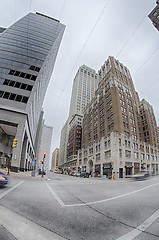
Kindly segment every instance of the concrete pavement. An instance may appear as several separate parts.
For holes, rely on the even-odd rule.
[[[2,229],[2,233],[0,234],[1,238],[0,239],[7,240],[16,240],[14,239],[21,240],[45,240],[43,239],[50,240],[63,240],[66,238],[63,238],[47,230],[46,228],[38,226],[37,224],[22,216],[2,206],[0,206],[0,214],[1,212],[0,219],[0,232]]]

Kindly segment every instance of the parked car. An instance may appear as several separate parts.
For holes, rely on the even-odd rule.
[[[139,180],[143,180],[148,179],[151,175],[152,174],[148,171],[146,171],[142,170],[138,172],[131,176],[132,179]]]
[[[1,171],[0,174],[0,186],[4,186],[8,184],[8,176],[7,178],[6,174],[2,173]]]
[[[90,176],[89,172],[81,172],[80,175],[80,177],[89,178],[89,174]]]
[[[80,177],[80,173],[79,172],[75,172],[73,176]]]

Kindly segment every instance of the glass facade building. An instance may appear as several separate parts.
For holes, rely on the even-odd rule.
[[[0,125],[8,135],[17,138],[17,147],[13,149],[12,158],[12,170],[27,169],[35,157],[34,145],[39,118],[43,102],[47,88],[53,69],[60,43],[64,32],[65,26],[55,19],[39,13],[30,13],[21,19],[8,28],[6,29],[0,27]],[[5,155],[10,150],[3,147],[0,142],[0,153]],[[13,129],[9,127],[13,125]]]

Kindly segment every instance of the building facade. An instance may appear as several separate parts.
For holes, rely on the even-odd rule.
[[[135,90],[131,76],[129,71],[126,67],[113,57],[109,57],[108,59],[101,68],[98,73],[99,79],[99,84],[94,97],[84,113],[82,135],[82,147],[79,151],[77,164],[78,170],[87,171],[92,175],[97,176],[105,175],[108,177],[112,176],[118,178],[128,176],[142,169],[151,171],[155,174],[158,174],[159,154],[159,143],[157,131],[157,126],[152,106],[144,100],[140,101],[137,93]]]
[[[77,72],[73,82],[73,85],[71,99],[69,114],[69,118],[73,116],[71,115],[77,114],[82,115],[84,110],[87,105],[91,100],[93,97],[98,84],[97,74],[94,70],[90,68],[85,65],[82,65]]]
[[[0,127],[2,134],[8,138],[7,144],[3,141],[0,142],[0,157],[4,160],[5,156],[11,155],[11,171],[25,170],[29,169],[33,160],[36,158],[34,147],[41,110],[47,88],[53,69],[60,43],[64,32],[65,26],[57,20],[39,13],[30,13],[6,29],[1,28],[0,41],[0,83],[1,87],[0,94]],[[13,138],[17,138],[17,147],[12,149],[11,145]]]
[[[51,169],[53,172],[58,170],[58,168],[59,162],[58,164],[59,158],[59,148],[57,148],[53,151],[52,156],[52,162]]]
[[[159,31],[159,1],[156,1],[157,6],[154,8],[148,16],[157,30]]]
[[[69,116],[65,125],[61,133],[60,148],[60,159],[59,164],[61,165],[65,164],[67,169],[68,165],[69,166],[68,162],[72,162],[73,160],[73,166],[75,165],[75,161],[77,161],[77,152],[78,150],[81,146],[81,137],[82,129],[81,127],[84,109],[91,100],[93,98],[95,91],[97,88],[98,82],[97,73],[92,68],[85,66],[87,65],[82,65],[78,70],[75,76],[73,83],[71,99],[69,112]]]
[[[40,163],[43,159],[44,153],[46,153],[46,156],[44,160],[44,168],[46,170],[50,170],[51,168],[51,157],[50,153],[51,149],[52,136],[53,132],[53,127],[44,125],[42,131],[42,135],[39,154],[39,159],[38,157],[37,162]],[[42,168],[42,166],[39,167]]]

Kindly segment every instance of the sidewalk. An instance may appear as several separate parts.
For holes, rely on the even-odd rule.
[[[10,174],[7,176],[12,177],[19,177],[20,179],[20,177],[24,178],[27,177],[25,178],[35,179],[46,179],[47,178],[45,174],[43,178],[42,178],[40,174],[39,176],[38,173],[35,173],[35,176],[32,176],[32,171],[27,171],[23,172],[19,171],[18,173],[16,172],[14,172],[10,171]],[[1,169],[3,168],[0,168],[0,172],[1,172],[7,175],[6,169],[5,168]]]
[[[0,239],[3,240],[17,240],[5,227],[0,224]]]

